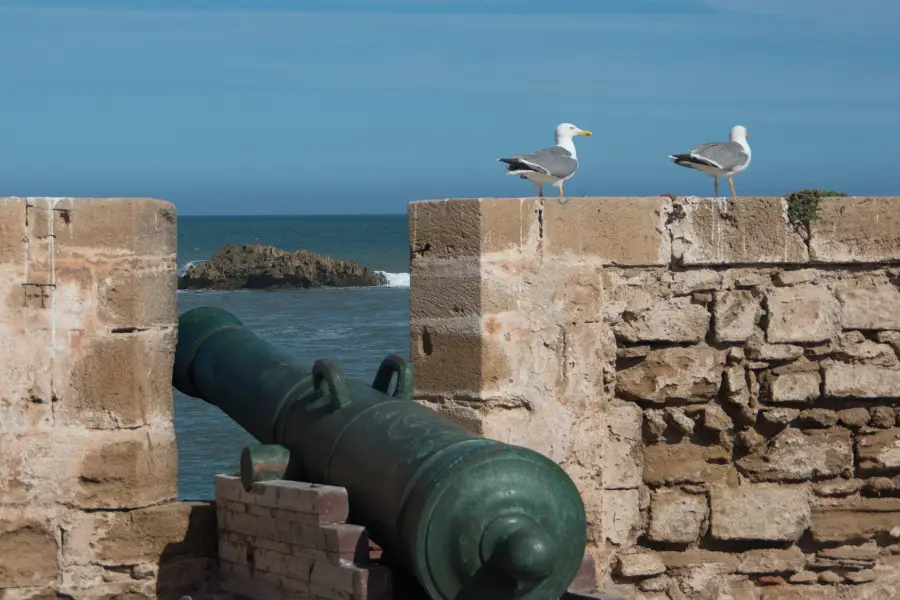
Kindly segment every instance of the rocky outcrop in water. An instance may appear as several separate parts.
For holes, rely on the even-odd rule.
[[[194,290],[203,289],[225,290],[248,289],[301,288],[379,286],[387,284],[386,277],[381,273],[359,265],[355,262],[341,260],[303,250],[288,252],[275,247],[258,244],[241,245],[224,245],[208,261],[192,264],[179,279],[177,288]]]

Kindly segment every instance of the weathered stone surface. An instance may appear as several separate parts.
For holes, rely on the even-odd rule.
[[[835,197],[821,200],[820,208],[821,221],[810,223],[810,257],[817,262],[846,263],[883,262],[895,262],[900,260],[900,213],[897,209],[899,199],[890,197],[869,198],[865,197]]]
[[[716,342],[743,342],[749,339],[755,331],[756,324],[762,312],[759,299],[751,290],[738,290],[737,291],[717,292],[715,296],[715,301],[713,314],[714,334]]]
[[[769,317],[766,333],[768,343],[814,342],[825,341],[837,335],[840,330],[840,306],[836,299],[827,289],[808,284],[786,288],[778,288],[770,291],[767,297],[767,305]]]
[[[608,542],[617,545],[631,545],[635,543],[640,532],[641,524],[641,514],[639,502],[639,491],[635,489],[627,490],[607,490],[603,492],[603,531]]]
[[[900,428],[894,428],[873,434],[857,437],[857,450],[860,470],[866,473],[900,472]]]
[[[617,338],[631,343],[644,342],[699,342],[705,339],[709,325],[710,315],[703,306],[692,303],[688,296],[663,300],[645,307],[637,312],[624,311],[622,321],[614,326],[614,331]]]
[[[798,269],[793,270],[778,272],[773,275],[773,281],[780,286],[786,286],[815,281],[820,273],[811,269]]]
[[[762,379],[765,392],[765,400],[774,403],[806,403],[818,398],[820,394],[821,377],[818,372],[794,372],[774,375],[765,374]]]
[[[722,351],[703,346],[686,348],[675,347],[651,351],[646,359],[617,373],[616,391],[619,396],[628,399],[639,399],[662,403],[669,399],[682,399],[709,398],[715,395],[720,386],[724,357]]]
[[[800,413],[799,409],[787,408],[773,408],[769,409],[764,409],[760,414],[763,423],[771,425],[777,425],[781,426],[789,424],[798,418]]]
[[[705,496],[685,493],[677,489],[662,489],[653,492],[650,508],[650,523],[647,535],[650,540],[661,542],[687,544],[695,542],[699,537],[703,523],[708,517],[708,508]]]
[[[656,409],[647,409],[644,413],[645,420],[644,427],[650,443],[654,443],[662,438],[668,426],[666,419],[664,410]]]
[[[775,344],[753,343],[748,350],[748,355],[751,359],[761,361],[786,361],[795,359],[803,356],[803,347],[786,344]]]
[[[730,431],[734,426],[733,421],[721,407],[715,404],[712,404],[705,407],[702,412],[702,423],[704,428],[712,431],[719,432]]]
[[[900,522],[900,498],[865,498],[851,497],[813,509],[810,528],[814,541],[824,543],[863,543],[877,536],[889,534]]]
[[[677,444],[655,444],[646,447],[644,451],[644,482],[653,486],[682,483],[704,483],[717,480],[725,475],[726,464],[730,458],[730,452],[719,446],[701,446],[684,442]]]
[[[798,418],[799,420],[798,427],[805,428],[830,428],[837,424],[838,420],[837,412],[826,409],[816,408],[802,411]]]
[[[837,363],[826,365],[824,373],[824,392],[826,396],[839,398],[843,397],[856,398],[875,398],[896,397],[900,396],[900,370],[866,365],[848,365]]]
[[[543,205],[543,233],[547,251],[553,254],[562,255],[590,256],[599,259],[603,264],[636,266],[667,265],[670,260],[670,240],[665,224],[669,203],[668,199],[656,197],[630,198],[589,197],[585,198],[572,198],[565,204],[547,201]],[[612,224],[616,226],[602,226]]]
[[[806,561],[804,553],[795,545],[788,549],[765,549],[751,550],[743,553],[737,569],[738,573],[754,575],[759,575],[777,573],[793,573],[803,569]]]
[[[895,412],[893,408],[885,406],[878,406],[872,408],[870,411],[871,418],[870,423],[872,427],[884,429],[888,429],[894,426],[896,420],[895,417]]]
[[[815,484],[812,489],[815,495],[823,497],[844,497],[857,493],[863,486],[863,481],[855,479],[838,479]]]
[[[645,578],[664,573],[666,568],[662,559],[657,554],[648,552],[634,552],[636,553],[619,554],[617,557],[617,571],[620,576],[631,578]]]
[[[601,441],[602,447],[602,470],[603,486],[607,489],[626,489],[639,487],[643,481],[643,464],[642,424],[643,414],[639,407],[629,404],[609,407],[606,414],[604,435]]]
[[[803,432],[789,427],[775,436],[766,446],[743,458],[737,462],[738,467],[753,481],[799,481],[823,477],[836,477],[853,469],[853,451],[850,431],[840,428],[828,430]]]
[[[839,411],[838,415],[840,423],[848,427],[855,429],[865,426],[869,421],[870,415],[869,411],[861,407],[856,407],[858,408],[847,409]]]
[[[58,541],[49,524],[43,521],[10,515],[11,519],[0,518],[0,589],[16,587],[43,586],[55,580],[59,572],[58,557]]]
[[[721,199],[688,197],[677,199],[669,229],[673,235],[672,248],[673,257],[685,265],[722,264],[802,263],[808,261],[808,252],[802,239],[787,223],[784,201],[780,198],[741,198],[739,202]]]
[[[810,524],[810,509],[808,491],[805,486],[783,486],[771,484],[749,484],[736,487],[716,485],[711,488],[711,533],[714,539],[722,540],[773,541],[797,541]]]
[[[895,330],[900,329],[900,311],[896,311],[900,303],[900,292],[894,285],[880,284],[871,287],[853,286],[841,286],[836,289],[836,294],[842,309],[841,324],[846,329],[877,330]]]
[[[861,545],[849,545],[823,549],[818,551],[813,560],[808,563],[811,568],[822,569],[847,569],[856,570],[869,569],[875,566],[880,556],[880,548],[873,542]]]
[[[690,436],[695,430],[696,422],[681,409],[676,407],[669,407],[665,409],[665,417],[670,426],[677,431],[683,436]]]

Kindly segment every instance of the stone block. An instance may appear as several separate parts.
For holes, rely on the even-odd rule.
[[[139,255],[173,255],[177,250],[176,211],[173,204],[160,200],[144,198],[32,198],[33,212],[52,211],[54,216],[52,227],[57,251],[62,254],[88,258],[97,256],[120,257],[126,254]]]
[[[482,311],[482,282],[480,261],[474,257],[465,257],[456,259],[424,260],[413,261],[411,268],[410,304],[410,321],[419,322],[428,319],[452,318],[473,315],[480,315]]]
[[[620,576],[630,578],[645,578],[664,573],[666,569],[665,563],[657,554],[649,552],[639,552],[617,555],[617,571]]]
[[[793,573],[803,570],[806,563],[806,556],[798,547],[794,546],[787,549],[764,549],[750,550],[743,553],[737,569],[738,573],[753,575],[761,575],[779,573]]]
[[[820,212],[821,221],[811,223],[809,245],[811,260],[828,263],[863,263],[896,262],[900,259],[900,197],[836,197],[822,200]]]
[[[753,334],[762,311],[759,298],[750,290],[737,290],[736,291],[716,292],[713,312],[714,334],[716,342],[746,342]]]
[[[808,403],[820,397],[821,379],[820,373],[813,371],[805,372],[791,372],[775,374],[764,373],[762,381],[765,394],[764,398],[767,402],[778,403]]]
[[[0,198],[0,265],[9,264],[18,264],[24,261],[25,253],[25,240],[27,235],[26,222],[26,202],[24,198]]]
[[[850,365],[838,363],[833,363],[825,366],[824,375],[824,392],[825,396],[836,398],[861,398],[866,399],[900,397],[900,370],[867,365]]]
[[[56,580],[60,571],[58,560],[58,540],[49,522],[26,517],[13,511],[6,510],[0,518],[0,597],[4,596],[2,590],[6,588],[27,587],[41,587]]]
[[[97,289],[97,308],[99,321],[110,330],[119,330],[175,327],[177,323],[176,293],[177,287],[177,265],[173,255],[148,259],[140,258],[111,262],[106,267],[96,271]]]
[[[304,513],[321,517],[318,524],[341,523],[347,520],[349,512],[347,492],[345,488],[332,486],[285,480],[264,481],[255,483],[249,491],[244,490],[239,477],[226,475],[217,475],[215,481],[216,497],[231,501],[235,501],[288,513]],[[287,520],[296,520],[289,516]],[[274,517],[278,516],[274,513],[270,513]]]
[[[806,486],[786,486],[771,484],[747,484],[736,487],[716,485],[711,488],[711,534],[714,539],[725,541],[749,541],[796,542],[810,525],[810,509],[809,494]]]
[[[900,522],[900,498],[868,498],[850,497],[815,508],[812,512],[810,528],[813,540],[819,543],[835,544],[840,543],[864,543],[872,539],[890,534]]]
[[[759,448],[738,461],[737,466],[751,481],[771,481],[792,482],[838,476],[852,472],[854,459],[851,435],[847,429],[839,428],[801,432],[792,428],[786,428],[779,433],[763,447]]]
[[[622,320],[613,327],[617,338],[631,343],[644,342],[685,342],[698,343],[705,339],[709,325],[710,315],[704,307],[693,303],[689,297],[663,299],[635,313],[626,310],[622,316]]]
[[[675,202],[672,222],[668,226],[672,234],[673,257],[685,265],[740,264],[787,264],[808,262],[808,251],[802,239],[788,223],[786,215],[786,206],[783,198],[764,198],[748,197],[733,201],[726,199],[687,197],[679,199]]]
[[[605,426],[603,430],[601,462],[603,486],[606,489],[626,489],[639,487],[643,481],[643,455],[642,430],[643,414],[639,407],[632,405],[610,406],[604,413]]]
[[[670,399],[685,400],[694,400],[698,398],[711,398],[717,394],[721,383],[724,366],[724,352],[705,346],[697,346],[688,348],[677,347],[652,350],[644,360],[617,372],[616,389],[617,395],[626,399],[635,399],[663,403]]]
[[[900,428],[892,428],[873,434],[857,437],[857,452],[860,472],[867,474],[891,474],[900,472]]]
[[[701,536],[701,529],[708,516],[708,508],[706,495],[689,494],[677,489],[662,489],[654,492],[652,496],[650,508],[650,523],[647,535],[650,540],[658,542],[686,544],[694,543]]]
[[[784,288],[778,288],[770,291],[767,297],[767,305],[769,317],[766,333],[767,341],[771,343],[818,342],[829,340],[840,332],[840,306],[836,298],[825,288],[807,284]]]
[[[727,469],[726,463],[731,460],[731,452],[720,446],[701,446],[685,442],[677,444],[655,444],[644,447],[644,481],[649,485],[654,486],[689,483],[698,484],[715,481],[724,477]]]
[[[133,332],[129,330],[104,336],[86,336],[74,347],[67,361],[59,361],[54,378],[55,393],[58,397],[57,413],[63,423],[94,428],[136,427],[149,424],[170,422],[173,417],[173,405],[171,376],[176,338],[174,328]]]
[[[836,288],[836,296],[841,305],[841,323],[844,329],[863,330],[895,330],[900,329],[900,311],[896,310],[900,303],[900,292],[896,287],[886,284],[879,284],[871,286],[853,286],[847,285]]]
[[[542,214],[545,251],[555,255],[574,255],[582,258],[587,257],[606,265],[631,266],[666,266],[670,260],[670,238],[665,225],[669,203],[668,199],[659,197],[629,198],[602,198],[572,198],[565,205],[554,201],[544,201]]]
[[[634,544],[641,532],[641,513],[639,503],[639,490],[631,489],[629,490],[608,490],[603,492],[603,533],[608,542],[618,546]]]

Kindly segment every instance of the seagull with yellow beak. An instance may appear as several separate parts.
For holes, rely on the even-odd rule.
[[[737,198],[732,177],[744,171],[749,166],[751,159],[751,151],[747,140],[750,136],[744,126],[736,125],[730,130],[730,141],[724,142],[712,142],[692,148],[687,153],[668,156],[677,165],[698,170],[714,178],[714,185],[715,197],[718,197],[718,177],[727,177],[734,197]]]
[[[539,187],[539,196],[543,198],[543,185],[551,184],[559,188],[560,202],[563,198],[563,183],[571,178],[578,168],[578,160],[573,138],[580,135],[587,136],[593,135],[590,131],[583,130],[569,123],[564,123],[557,126],[555,131],[556,145],[528,154],[522,154],[509,158],[500,158],[499,161],[507,164],[507,174],[530,180]]]

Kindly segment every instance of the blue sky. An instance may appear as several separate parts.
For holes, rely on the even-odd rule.
[[[506,175],[496,158],[552,145],[554,125],[567,121],[594,132],[594,137],[577,139],[581,169],[566,187],[567,195],[711,194],[711,179],[671,164],[665,155],[726,136],[731,125],[741,123],[749,129],[755,157],[749,170],[734,180],[739,194],[779,194],[803,187],[829,187],[855,194],[900,195],[900,4],[894,0],[431,0],[188,0],[128,1],[0,0],[0,195],[153,196],[175,201],[181,214],[402,213],[411,199],[533,195],[532,184]]]

